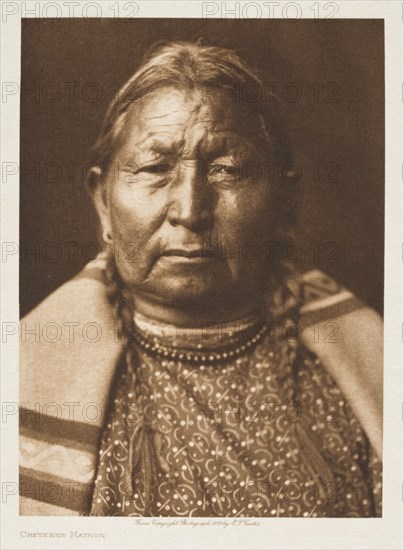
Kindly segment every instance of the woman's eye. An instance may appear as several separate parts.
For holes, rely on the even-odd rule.
[[[223,164],[214,164],[209,166],[208,172],[209,176],[216,180],[223,180],[228,181],[229,179],[234,180],[239,176],[239,170],[237,165]]]
[[[217,183],[221,183],[232,184],[236,183],[240,178],[240,173],[238,165],[234,164],[224,164],[218,163],[209,165],[208,170],[208,177],[212,182]]]
[[[238,171],[238,167],[236,165],[216,164],[217,165],[212,165],[209,171],[211,175],[219,174],[228,175],[236,175]]]

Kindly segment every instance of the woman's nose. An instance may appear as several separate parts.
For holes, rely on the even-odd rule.
[[[202,169],[199,163],[195,161],[183,161],[178,168],[175,181],[171,187],[170,192],[170,202],[168,212],[168,220],[173,225],[181,225],[192,231],[200,231],[208,229],[212,223],[214,206],[213,201],[212,191],[203,178],[202,173]]]

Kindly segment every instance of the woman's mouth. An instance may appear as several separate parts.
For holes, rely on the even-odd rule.
[[[162,256],[168,261],[175,263],[183,263],[192,264],[205,263],[210,260],[210,256],[205,249],[201,248],[186,249],[184,248],[169,249],[163,252]]]

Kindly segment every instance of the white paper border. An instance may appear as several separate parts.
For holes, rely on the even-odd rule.
[[[18,337],[9,339],[2,349],[2,527],[3,549],[40,548],[267,548],[307,549],[338,548],[401,549],[403,545],[403,510],[402,505],[403,457],[402,407],[403,379],[402,323],[403,283],[402,242],[403,238],[403,105],[402,101],[403,63],[403,2],[397,1],[339,0],[337,18],[382,18],[385,22],[386,143],[385,240],[385,295],[384,454],[383,519],[311,519],[273,518],[252,520],[257,526],[234,527],[231,520],[206,518],[204,527],[178,525],[161,527],[136,525],[134,518],[40,517],[18,516],[18,496],[6,495],[18,481],[17,415],[6,415],[11,403],[18,403]],[[259,4],[266,15],[271,3],[276,18],[280,18],[287,3],[300,5],[303,19],[312,19],[314,12],[310,7],[316,3],[311,0],[270,2],[202,2],[191,0],[119,2],[123,16],[125,4],[136,4],[139,8],[135,17],[181,17],[200,18],[207,12],[216,19],[235,9],[242,13],[247,4]],[[63,17],[70,16],[67,5],[73,2],[4,2],[2,3],[1,74],[2,82],[20,82],[20,24],[24,9],[27,17],[43,16],[45,7],[50,18],[56,14],[55,4],[61,5]],[[5,242],[19,242],[19,178],[18,174],[2,182],[1,224],[3,253]],[[2,122],[1,161],[19,163],[19,94],[1,103]],[[2,321],[19,323],[18,298],[18,253],[1,263]],[[99,5],[103,17],[112,17],[114,1],[89,2],[76,0],[75,16],[82,15],[85,5],[89,16],[96,14],[91,4]],[[24,532],[65,532],[66,538],[36,538],[24,536]],[[104,538],[70,537],[70,531],[85,533],[106,533]],[[327,10],[327,2],[319,2],[319,10]],[[4,13],[16,9],[16,14]]]

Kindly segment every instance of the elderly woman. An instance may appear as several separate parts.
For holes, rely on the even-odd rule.
[[[26,327],[39,326],[39,338],[26,337],[21,346],[21,513],[34,515],[157,516],[366,517],[381,515],[381,455],[382,367],[381,322],[378,315],[320,271],[297,273],[275,253],[293,235],[297,183],[279,176],[290,157],[262,82],[236,54],[228,50],[189,43],[169,43],[154,49],[111,104],[94,151],[94,160],[88,183],[101,222],[106,262],[92,262],[77,277],[60,288],[23,320]],[[56,323],[63,335],[56,341],[48,333]],[[255,100],[236,92],[253,88]]]

